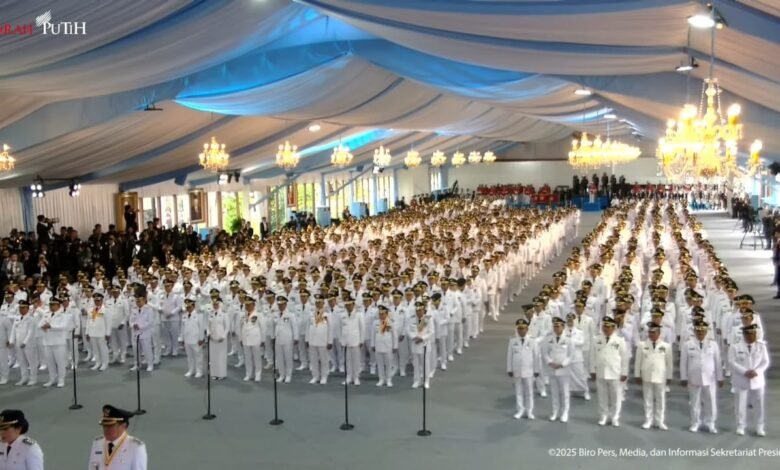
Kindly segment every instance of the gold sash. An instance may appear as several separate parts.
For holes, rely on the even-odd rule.
[[[104,442],[104,451],[103,455],[104,463],[104,468],[108,468],[114,457],[118,454],[120,449],[124,443],[128,435],[125,432],[109,457],[108,448],[108,442]]]

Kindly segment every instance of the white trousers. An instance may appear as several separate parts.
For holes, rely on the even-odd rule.
[[[717,410],[716,385],[702,386],[697,386],[688,384],[689,398],[691,425],[698,427],[702,422],[701,416],[703,402],[706,402],[704,423],[708,426],[714,427],[717,417]]]
[[[426,368],[427,375],[430,375],[430,358],[431,354],[429,350],[425,353],[427,357],[424,357],[424,353],[412,353],[412,361],[414,373],[414,382],[419,383],[423,382],[423,378],[424,368]],[[424,361],[428,361],[428,365],[424,365]],[[428,377],[425,377],[425,382],[428,382]]]
[[[110,340],[110,347],[113,354],[113,362],[117,361],[121,363],[125,363],[125,358],[128,347],[129,340],[126,327],[121,329],[112,329]]]
[[[153,359],[153,364],[159,364],[161,360],[162,352],[162,340],[161,327],[160,323],[153,325],[152,330]]]
[[[651,383],[643,380],[642,387],[644,404],[645,420],[648,422],[652,422],[657,425],[664,423],[665,415],[665,403],[666,391],[665,393],[666,383]]]
[[[271,346],[273,343],[273,339],[270,335],[266,335],[265,340],[264,357],[267,364],[272,364],[273,362],[272,348]]]
[[[443,336],[436,339],[436,343],[439,361],[442,366],[446,366],[448,357],[448,349],[447,345],[448,341],[448,336]]]
[[[245,368],[245,376],[258,381],[261,379],[262,368],[263,368],[261,347],[260,345],[252,346],[243,345],[244,352]]]
[[[6,344],[0,344],[0,379],[8,379],[9,374],[10,370],[9,357],[9,349]]]
[[[362,367],[361,362],[361,350],[360,346],[350,346],[345,348],[346,349],[345,354],[346,380],[349,383],[359,379],[360,372]]]
[[[735,410],[736,414],[737,428],[745,428],[747,423],[747,406],[749,402],[752,406],[756,424],[756,428],[764,429],[765,419],[765,410],[764,403],[765,387],[757,389],[747,390],[735,389]]]
[[[622,404],[623,382],[617,379],[611,380],[606,380],[597,378],[596,382],[596,386],[598,397],[600,416],[614,419],[619,419]]]
[[[568,415],[570,404],[570,378],[568,374],[564,375],[556,375],[553,374],[549,375],[552,397],[552,414],[557,416],[559,413],[563,415]]]
[[[569,365],[570,377],[570,391],[577,392],[584,392],[589,393],[588,374],[587,374],[584,362],[574,362]]]
[[[498,292],[488,293],[489,308],[490,314],[493,319],[497,319],[500,314],[500,303],[499,296]]]
[[[373,350],[368,341],[366,341],[363,348],[367,353],[367,361],[369,367],[375,367],[377,363],[376,358],[376,352]],[[364,354],[361,356],[365,362],[366,359],[366,354]],[[363,369],[365,369],[366,364],[363,364]]]
[[[49,374],[49,381],[61,384],[65,383],[67,364],[67,346],[63,344],[64,345],[46,346],[46,357],[47,367]]]
[[[339,371],[344,371],[345,363],[344,351],[340,341],[338,338],[333,338],[333,346],[331,350],[331,362],[334,369],[338,368]]]
[[[398,346],[397,361],[398,359],[397,369],[402,375],[406,375],[406,368],[410,361],[410,357],[409,340],[404,337],[404,341],[399,339]]]
[[[302,334],[298,339],[298,357],[300,361],[302,367],[308,367],[309,361],[308,351],[307,350],[305,340],[305,338]]]
[[[161,342],[166,348],[166,355],[178,356],[178,342],[180,327],[180,323],[178,320],[170,321],[167,320],[162,322],[161,327]]]
[[[203,374],[203,363],[204,359],[203,354],[203,348],[196,343],[194,344],[184,344],[185,352],[187,359],[188,369],[188,373],[193,374]]]
[[[281,344],[277,342],[275,346],[276,362],[276,367],[279,372],[279,378],[284,379],[292,376],[293,370],[293,344],[289,343]]]
[[[447,350],[449,354],[453,354],[456,350],[462,350],[463,346],[464,339],[463,334],[464,334],[462,322],[449,323],[449,333],[447,338],[448,344]]]
[[[96,363],[99,367],[108,366],[110,357],[109,359],[108,347],[106,339],[104,336],[90,336],[90,341],[94,359]]]
[[[312,378],[318,381],[327,378],[329,374],[329,354],[326,346],[309,346],[309,355],[310,361],[309,366],[312,374]]]
[[[484,320],[487,312],[488,304],[487,302],[483,302],[479,310],[478,315],[478,330],[480,333],[485,330],[484,329]]]
[[[466,337],[470,339],[478,337],[479,331],[479,316],[478,307],[472,306],[469,310],[467,317],[466,330]]]
[[[534,402],[534,396],[533,389],[534,377],[522,378],[514,377],[514,387],[517,412],[521,414],[527,411],[531,415],[533,414]]]
[[[30,382],[36,382],[39,363],[36,345],[32,344],[31,346],[25,346],[25,348],[20,348],[17,344],[16,349],[17,361],[18,361],[22,379],[29,379]]]
[[[393,368],[393,352],[376,352],[377,371],[379,382],[385,382],[390,383],[392,382]]]
[[[141,337],[139,341],[137,336],[133,336],[132,347],[134,352],[135,360],[134,364],[139,367],[145,361],[150,368],[153,363],[153,349],[151,336],[147,336],[145,337]],[[139,344],[137,343],[140,342],[140,356],[138,350]],[[141,359],[141,355],[143,356],[143,360]]]
[[[206,353],[211,355],[209,357],[210,361],[210,373],[212,377],[219,378],[225,378],[227,374],[227,353],[228,343],[227,339],[220,341],[222,342],[212,339],[209,342],[210,351]]]

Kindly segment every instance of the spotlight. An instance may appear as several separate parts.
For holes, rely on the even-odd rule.
[[[700,13],[695,15],[688,17],[687,21],[689,25],[695,28],[704,29],[708,29],[713,27],[716,25],[716,21],[711,13]]]
[[[76,183],[74,182],[76,181],[72,181],[69,185],[69,196],[72,197],[78,197],[80,194],[81,185]]]
[[[320,124],[316,123],[312,123],[309,127],[308,130],[313,133],[321,130],[321,128]]]
[[[685,63],[681,63],[675,70],[678,72],[687,72],[699,67],[698,63],[694,57],[691,57],[689,62]]]
[[[617,118],[617,116],[616,115],[612,113],[608,113],[603,116],[606,120],[607,119],[613,120]]]
[[[236,183],[238,183],[240,178],[241,172],[240,170],[234,170],[233,173],[233,178]]]
[[[586,88],[579,88],[574,91],[574,95],[581,96],[588,96],[592,95],[592,91]]]
[[[32,197],[35,198],[42,198],[46,195],[45,194],[43,190],[43,180],[39,178],[39,179],[30,186],[30,189],[32,193]]]
[[[218,184],[220,185],[224,185],[229,183],[229,175],[224,173],[222,173],[219,175]]]
[[[384,169],[383,167],[380,167],[376,165],[374,165],[372,171],[373,174],[376,175],[383,173]]]

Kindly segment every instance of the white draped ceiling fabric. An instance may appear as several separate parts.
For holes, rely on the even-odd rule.
[[[486,2],[479,0],[155,0],[140,2],[107,2],[99,0],[31,0],[3,6],[4,23],[31,24],[44,11],[51,10],[52,21],[86,21],[87,35],[57,36],[41,34],[0,36],[0,142],[10,144],[18,161],[16,170],[0,175],[0,188],[25,187],[37,174],[45,178],[76,178],[83,183],[118,183],[121,190],[164,181],[193,185],[213,182],[214,176],[199,169],[195,155],[212,134],[230,147],[231,167],[242,168],[245,180],[285,177],[272,163],[277,146],[288,138],[304,150],[300,173],[326,168],[331,148],[341,140],[354,148],[356,165],[369,161],[378,142],[391,147],[398,164],[409,147],[424,153],[505,149],[518,142],[555,142],[579,130],[624,136],[635,131],[654,142],[669,117],[689,98],[695,101],[708,67],[699,67],[688,78],[673,71],[687,57],[688,17],[703,8],[697,2],[681,0],[583,0]],[[762,138],[768,158],[780,158],[780,6],[770,0],[717,0],[713,3],[729,24],[717,33],[715,70],[724,90],[724,103],[741,102],[749,138]],[[692,30],[690,52],[702,65],[710,59],[709,31]],[[576,96],[575,88],[590,87],[593,96]],[[625,122],[608,121],[603,115],[615,111]],[[322,124],[320,133],[307,132],[311,121]],[[152,103],[164,111],[143,112]]]

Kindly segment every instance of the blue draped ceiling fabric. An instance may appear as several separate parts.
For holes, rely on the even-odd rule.
[[[272,160],[279,142],[290,138],[305,150],[300,172],[325,169],[330,148],[341,138],[351,141],[358,165],[370,161],[375,144],[394,145],[397,160],[411,145],[421,152],[504,148],[518,142],[551,142],[567,138],[576,130],[604,133],[609,122],[603,115],[613,110],[629,122],[611,122],[612,134],[625,135],[636,130],[652,143],[685,99],[687,88],[697,94],[707,67],[694,70],[689,81],[673,69],[687,58],[687,18],[702,6],[687,0],[561,0],[557,1],[411,0],[153,0],[142,2],[105,2],[100,0],[12,1],[3,10],[5,23],[34,24],[36,16],[51,9],[53,21],[86,21],[86,36],[0,35],[0,110],[0,141],[13,146],[18,168],[0,176],[0,187],[20,187],[35,177],[76,177],[83,182],[122,183],[123,188],[172,179],[198,185],[211,176],[197,166],[194,155],[211,134],[229,144],[233,167],[242,168],[246,179],[279,177]],[[780,7],[770,0],[715,0],[729,26],[718,31],[716,73],[725,91],[724,102],[742,102],[747,139],[762,138],[768,158],[780,158]],[[703,63],[710,56],[709,31],[692,31],[690,53]],[[589,98],[573,94],[582,85],[594,90]],[[305,128],[314,120],[323,126],[316,135]],[[149,103],[165,109],[161,112],[142,112]]]

